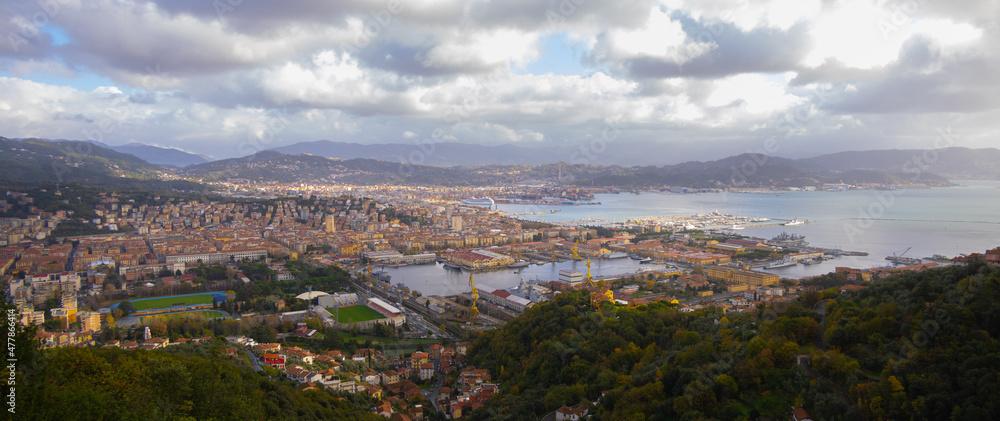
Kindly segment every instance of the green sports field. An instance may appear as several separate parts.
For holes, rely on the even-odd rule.
[[[180,319],[202,318],[200,319],[225,317],[227,315],[222,312],[214,310],[197,310],[199,311],[194,311],[147,316],[143,316],[140,320],[140,322],[144,323],[153,318],[160,318],[164,320]]]
[[[357,306],[339,307],[338,322],[348,324],[346,323],[360,322],[379,319],[384,319],[385,317],[368,307],[363,305],[355,305]]]
[[[210,294],[196,294],[198,295],[175,296],[137,300],[131,302],[138,311],[157,308],[166,308],[175,304],[184,303],[185,305],[206,304],[212,304],[214,297]]]

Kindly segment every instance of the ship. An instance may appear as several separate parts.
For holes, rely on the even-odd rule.
[[[483,207],[492,208],[496,202],[494,200],[487,196],[483,196],[485,197],[479,198],[471,197],[464,200],[459,204],[469,206]]]
[[[774,237],[770,240],[772,243],[776,243],[783,246],[804,246],[808,244],[805,240],[805,236],[794,234],[789,234],[786,232],[782,232],[782,233]]]
[[[908,266],[921,264],[922,260],[918,258],[910,258],[899,256],[886,256],[885,259],[897,265],[903,265]]]
[[[638,255],[634,253],[629,256],[629,257],[634,260],[642,260],[642,257],[638,256]]]
[[[443,265],[445,269],[460,271],[462,270],[461,266],[456,265],[451,263],[444,263]]]
[[[798,264],[798,262],[790,259],[786,256],[781,260],[773,262],[765,266],[766,269],[772,269],[785,267],[794,266]]]
[[[603,258],[608,259],[616,259],[628,257],[628,254],[620,252],[613,252],[604,255]]]
[[[805,224],[807,221],[798,220],[797,218],[793,218],[793,219],[789,221],[782,224],[782,225],[787,226],[795,226]]]
[[[649,263],[653,261],[653,259],[649,257],[647,257],[642,259],[638,261],[641,264]]]
[[[745,227],[741,225],[733,225],[729,228],[732,230],[743,230]]]
[[[383,270],[379,270],[372,273],[373,278],[386,283],[390,283],[391,277],[387,271]]]
[[[515,269],[517,268],[521,268],[525,267],[530,266],[530,262],[524,261],[516,261],[518,262],[511,263],[506,266],[509,268]]]

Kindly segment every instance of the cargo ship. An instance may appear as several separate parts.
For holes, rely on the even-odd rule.
[[[459,203],[467,206],[472,206],[492,208],[496,202],[488,196],[485,196],[481,198],[470,197]]]

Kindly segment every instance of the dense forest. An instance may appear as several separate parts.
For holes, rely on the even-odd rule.
[[[759,416],[786,419],[792,406],[804,407],[817,419],[987,419],[1000,412],[1000,404],[990,398],[1000,392],[1000,269],[978,262],[967,266],[906,273],[884,279],[859,292],[842,292],[836,288],[805,293],[800,301],[761,306],[754,312],[725,314],[712,306],[686,314],[665,303],[628,309],[605,303],[595,310],[584,292],[561,294],[550,303],[533,308],[503,328],[478,337],[471,352],[473,363],[497,373],[504,392],[473,413],[470,419],[536,419],[564,405],[587,404],[596,419],[755,419]]]
[[[21,376],[16,385],[16,419],[45,420],[146,419],[155,420],[178,419],[286,420],[381,419],[368,411],[373,403],[363,394],[338,396],[322,391],[300,391],[287,381],[274,381],[244,366],[233,364],[230,358],[218,355],[218,345],[182,345],[154,351],[125,351],[114,348],[56,348],[36,355],[33,365],[22,359]]]

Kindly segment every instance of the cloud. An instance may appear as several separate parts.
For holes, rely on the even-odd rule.
[[[293,142],[321,139],[366,143],[411,142],[438,130],[454,141],[489,144],[568,145],[594,140],[611,121],[622,127],[622,143],[660,145],[650,149],[710,158],[755,146],[768,136],[782,136],[784,152],[801,154],[833,147],[887,147],[918,139],[926,128],[907,123],[907,117],[939,125],[963,125],[982,134],[968,139],[984,147],[997,132],[1000,55],[991,41],[1000,37],[991,19],[1000,13],[1000,1],[920,2],[905,1],[808,1],[634,0],[615,2],[564,0],[459,1],[307,0],[292,2],[173,0],[60,0],[54,14],[33,0],[10,0],[0,5],[0,34],[15,35],[0,42],[0,135],[15,137],[83,138],[98,135],[111,145],[155,136],[154,142],[227,158]],[[575,53],[549,56],[543,40],[563,38]],[[795,111],[799,116],[788,139],[778,128]],[[579,69],[569,76],[544,68],[548,65]],[[94,131],[110,118],[112,130]]]

